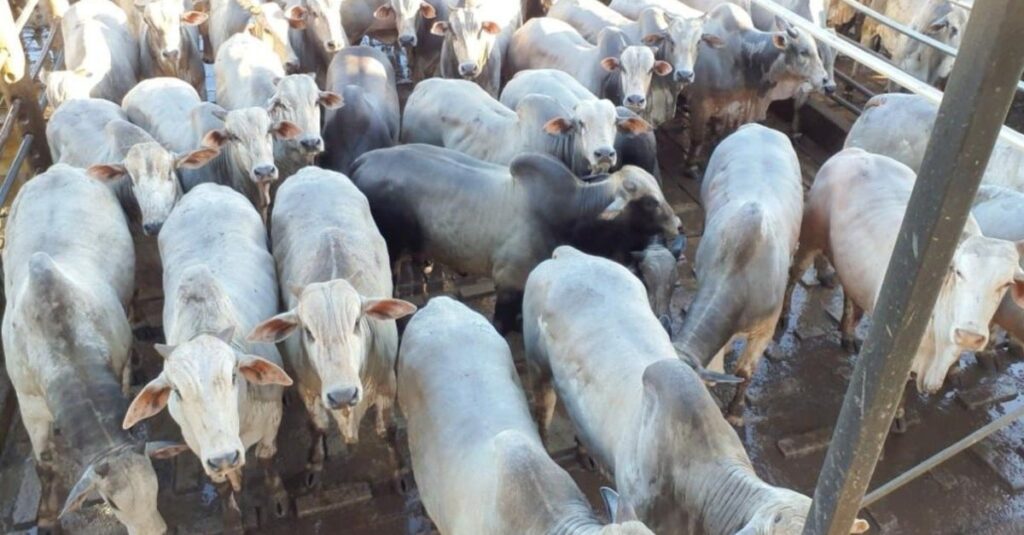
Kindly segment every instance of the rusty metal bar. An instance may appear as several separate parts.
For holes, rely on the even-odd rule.
[[[0,153],[6,144],[13,130],[15,119],[20,111],[21,105],[21,100],[17,100],[11,104],[5,117],[2,123],[0,123]]]
[[[819,478],[803,534],[808,535],[847,535],[859,510],[907,382],[913,360],[928,322],[998,134],[1015,94],[1013,89],[1024,71],[1024,41],[1018,38],[1024,31],[1024,3],[1019,0],[985,0],[974,9],[964,35],[960,61],[954,66],[935,124],[907,209],[873,314],[872,325],[851,378]]]
[[[861,108],[855,104],[845,98],[841,96],[834,92],[830,97],[831,99],[842,107],[846,109],[859,116],[862,112]]]
[[[855,89],[862,94],[870,98],[877,94],[856,80],[851,76],[847,75],[846,73],[836,69],[834,72],[835,77],[837,78],[845,84]]]
[[[922,462],[865,496],[861,503],[861,508],[865,508],[881,499],[959,453],[1024,417],[1024,404],[1014,410],[1002,416],[986,425]]]
[[[0,185],[0,206],[6,203],[7,197],[20,171],[25,159],[29,155],[34,136],[30,135],[25,136],[20,145],[18,150],[7,171],[2,185]]]
[[[0,54],[0,90],[6,102],[12,105],[16,102],[21,101],[19,113],[15,117],[15,123],[24,139],[32,140],[31,147],[31,155],[32,165],[36,168],[44,168],[50,165],[51,159],[45,136],[45,121],[42,110],[38,105],[36,85],[34,79],[28,75],[27,60],[10,8],[9,2],[0,2],[0,50],[6,53],[6,59]]]

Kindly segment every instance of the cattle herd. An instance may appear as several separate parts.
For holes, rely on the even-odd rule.
[[[242,525],[237,497],[250,447],[263,468],[271,510],[288,511],[290,498],[274,465],[285,388],[295,388],[312,425],[305,480],[315,489],[325,466],[324,437],[333,425],[354,446],[365,415],[388,446],[396,484],[404,468],[397,448],[396,403],[407,421],[412,473],[428,515],[444,534],[800,534],[811,499],[760,480],[731,424],[742,426],[746,388],[788,307],[793,284],[813,262],[822,281],[838,280],[845,292],[842,344],[856,351],[853,328],[874,306],[936,114],[936,106],[913,95],[887,94],[872,98],[841,151],[825,163],[805,196],[797,154],[786,135],[761,125],[770,102],[832,91],[833,50],[744,0],[555,0],[287,0],[78,0],[61,17],[67,68],[44,75],[52,115],[46,133],[55,165],[22,186],[6,221],[3,348],[42,485],[38,526],[52,529],[96,491],[131,535],[165,534],[152,460],[192,451],[222,497],[225,529]],[[921,392],[936,393],[962,352],[985,350],[993,322],[1024,338],[1023,156],[1015,147],[998,145],[946,279],[911,374]],[[662,193],[653,131],[680,111],[689,113],[690,163],[701,167],[705,232],[694,262],[699,287],[678,334],[667,323],[682,241],[680,221]],[[488,276],[497,288],[493,322],[446,296],[433,298],[421,309],[394,296],[399,260],[429,273],[434,260],[457,273]],[[596,513],[569,475],[549,457],[545,445],[557,400],[561,400],[581,445],[618,490],[602,489],[608,512]],[[875,2],[875,7],[955,47],[967,12],[942,0]],[[146,322],[132,304],[147,295],[164,297],[159,373],[135,386],[130,348]],[[867,24],[855,31],[923,79],[936,84],[949,73],[948,57],[925,54],[884,27]],[[782,2],[816,24],[854,25],[840,2],[827,12],[821,0]],[[167,408],[184,441],[146,442],[136,425]],[[391,56],[363,38],[392,40],[417,81],[403,104]],[[522,332],[527,374],[522,386],[503,334]],[[82,469],[69,494],[58,488],[57,460],[68,457]],[[706,387],[712,382],[739,384],[723,414]],[[722,364],[735,339],[747,340],[730,374]],[[204,63],[212,63],[216,103],[208,101]],[[140,272],[162,272],[162,285],[150,289]],[[858,519],[851,534],[869,527]]]

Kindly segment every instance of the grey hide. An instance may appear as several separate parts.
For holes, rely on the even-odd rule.
[[[688,310],[676,346],[685,360],[707,366],[715,361],[717,370],[735,337],[746,338],[744,350],[737,362],[735,374],[744,379],[729,409],[730,420],[741,423],[746,388],[763,353],[770,343],[781,312],[793,255],[797,248],[803,211],[803,192],[799,162],[791,143],[783,133],[755,124],[742,127],[719,144],[709,161],[701,189],[702,203],[706,211],[704,234],[696,254],[695,267],[698,284],[697,294]]]
[[[548,456],[532,421],[508,345],[481,315],[449,297],[436,297],[412,319],[405,332],[398,373],[400,403],[408,421],[409,445],[417,484],[425,509],[442,534],[455,535],[501,534],[546,535],[642,535],[653,533],[620,509],[612,518],[621,523],[603,526],[570,476]]]
[[[398,141],[401,117],[395,75],[390,59],[377,49],[365,45],[347,48],[336,54],[328,70],[326,90],[342,95],[343,107],[326,112],[323,130],[324,152],[319,165],[343,173],[349,173],[353,161],[365,152],[395,145]]]
[[[93,490],[120,507],[112,510],[130,534],[149,535],[163,533],[167,528],[156,507],[157,481],[152,466],[119,423],[128,405],[121,388],[127,386],[132,334],[124,311],[132,292],[134,260],[132,238],[118,202],[109,189],[80,170],[57,163],[22,186],[7,219],[3,258],[6,305],[3,318],[2,335],[6,365],[31,444],[42,486],[38,515],[41,526],[53,526],[59,510],[58,457],[68,456],[82,468],[82,476],[68,500],[66,511],[76,509]],[[55,451],[54,428],[58,429],[66,450]]]
[[[1024,193],[999,186],[982,185],[975,199],[972,213],[984,236],[1016,242],[1024,241]],[[1018,341],[1024,341],[1024,309],[1017,305],[1010,295],[1005,295],[999,305],[993,318],[993,323],[1001,327],[1011,336]]]
[[[640,519],[658,533],[717,535],[768,533],[796,535],[801,532],[811,499],[790,490],[769,485],[756,475],[743,446],[696,373],[677,358],[667,334],[651,312],[643,285],[621,265],[582,253],[570,247],[558,247],[550,260],[543,262],[530,275],[524,300],[524,347],[538,416],[544,429],[553,412],[556,399],[561,399],[576,431],[577,438],[635,508]]]

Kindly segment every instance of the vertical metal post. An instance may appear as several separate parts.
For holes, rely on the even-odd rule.
[[[45,121],[42,110],[38,104],[38,97],[34,81],[30,75],[27,66],[28,62],[20,38],[21,32],[12,15],[9,2],[4,1],[0,3],[0,89],[7,104],[13,106],[16,101],[21,101],[20,112],[14,119],[22,136],[32,135],[33,139],[31,147],[31,162],[33,167],[37,169],[48,167],[51,161],[45,135]],[[55,27],[51,31],[59,31]]]
[[[986,0],[975,5],[955,64],[881,290],[872,325],[852,377],[815,492],[804,535],[846,535],[855,519],[905,386],[914,355],[927,324],[986,165],[1024,67],[1024,3],[1020,0]]]

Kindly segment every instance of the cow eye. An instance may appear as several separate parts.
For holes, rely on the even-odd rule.
[[[232,384],[234,387],[237,383],[237,373],[233,373],[232,376]]]
[[[180,393],[178,389],[174,388],[173,391],[173,393],[176,398],[176,399],[181,400],[182,398]]]
[[[311,331],[308,327],[303,327],[304,334],[309,341],[311,342],[315,341],[315,339]]]
[[[106,501],[111,508],[115,510],[120,510],[118,506],[116,504],[111,498],[107,497],[106,496]]]
[[[962,280],[964,278],[962,273],[960,270],[956,269],[954,269],[954,274],[955,274],[957,278]]]

